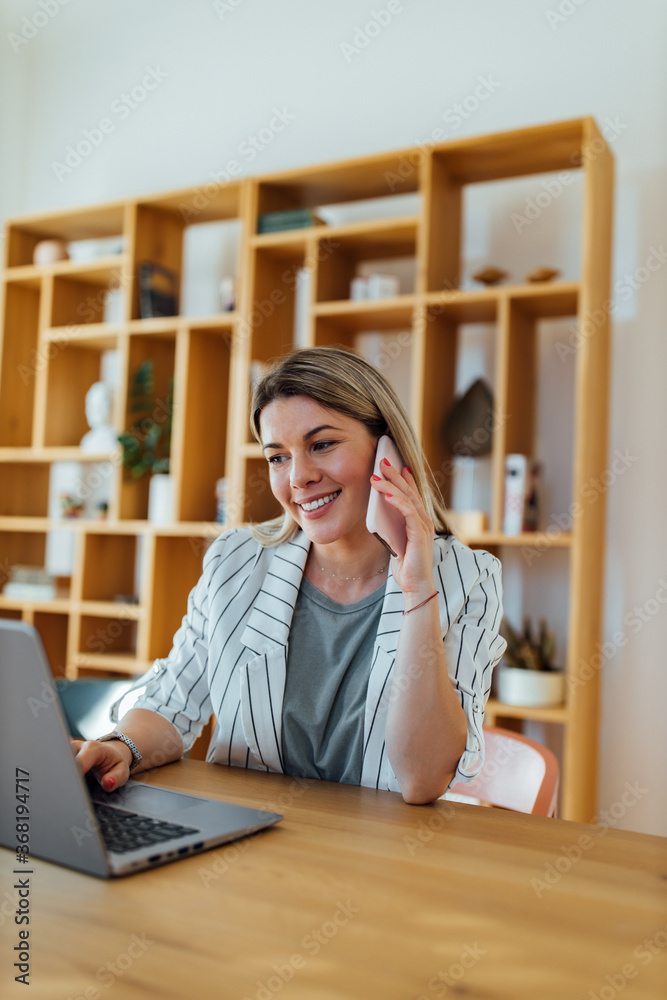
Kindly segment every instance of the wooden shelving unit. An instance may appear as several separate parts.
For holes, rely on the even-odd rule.
[[[2,291],[2,336],[0,358],[0,575],[13,564],[44,565],[48,532],[69,527],[74,536],[74,568],[53,602],[23,602],[0,597],[0,615],[32,621],[40,629],[54,672],[69,676],[135,674],[168,651],[208,544],[223,528],[276,513],[262,454],[249,435],[247,415],[253,367],[293,347],[299,270],[309,275],[301,344],[359,346],[359,336],[370,333],[406,351],[410,411],[446,500],[451,497],[453,463],[440,429],[452,403],[464,324],[493,324],[495,343],[494,405],[503,418],[494,432],[487,531],[464,540],[502,555],[523,546],[561,550],[568,561],[567,671],[591,660],[601,636],[604,524],[604,497],[586,505],[581,490],[605,469],[607,441],[608,320],[613,174],[612,156],[592,119],[586,118],[510,132],[251,178],[231,184],[189,189],[94,207],[11,220],[7,225]],[[583,171],[581,271],[578,280],[463,288],[462,243],[466,227],[464,193],[472,185],[565,170]],[[576,350],[571,500],[582,509],[568,532],[540,532],[508,539],[502,532],[504,465],[507,453],[535,454],[537,344],[543,319],[603,317]],[[147,357],[154,361],[157,390],[165,398],[170,377],[175,379],[171,468],[176,486],[175,524],[161,527],[147,521],[148,484],[124,473],[119,455],[83,456],[78,446],[86,428],[84,394],[99,377],[102,352],[118,351],[121,388],[115,400],[114,426],[119,433],[131,424],[128,384],[132,371]],[[238,225],[238,292],[235,312],[145,320],[139,315],[138,263],[147,259],[182,273],[187,226],[235,220]],[[517,726],[527,719],[563,727],[562,817],[588,821],[595,812],[597,772],[598,674],[583,685],[570,686],[566,705],[547,709],[512,708],[489,699],[488,722]],[[107,462],[113,471],[108,520],[58,521],[48,516],[49,469],[60,461]],[[385,213],[288,232],[257,235],[257,216],[275,210],[311,207],[380,205]],[[370,302],[349,301],[350,280],[370,261],[409,258],[414,276],[396,297]],[[118,256],[39,267],[31,263],[34,246],[45,237],[73,240],[124,236],[125,248]],[[215,524],[214,483],[224,475],[230,483],[229,525]],[[110,288],[124,291],[122,317],[105,324],[102,304]],[[134,593],[139,603],[124,605],[118,595]],[[399,197],[413,197],[407,211]]]

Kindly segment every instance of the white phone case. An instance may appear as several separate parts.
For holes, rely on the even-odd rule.
[[[385,497],[371,486],[366,522],[367,529],[382,542],[392,555],[401,557],[404,555],[407,541],[404,516],[383,498]],[[404,462],[393,441],[386,435],[382,435],[378,442],[375,459],[374,474],[385,479],[380,463],[385,457],[400,474],[404,466]]]

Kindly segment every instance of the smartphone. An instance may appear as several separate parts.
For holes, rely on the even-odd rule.
[[[378,538],[394,557],[400,557],[404,555],[407,541],[405,519],[402,513],[385,501],[384,496],[371,486],[366,521],[367,529]],[[405,464],[392,439],[385,434],[379,438],[375,457],[374,474],[384,479],[383,470],[379,463],[385,457],[400,474]]]

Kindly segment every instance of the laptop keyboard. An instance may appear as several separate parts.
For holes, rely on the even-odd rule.
[[[161,820],[95,803],[95,811],[101,833],[108,850],[118,853],[123,853],[158,844],[182,836],[199,832],[197,829]]]

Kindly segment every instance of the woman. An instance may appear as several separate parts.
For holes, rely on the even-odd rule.
[[[146,690],[113,734],[77,746],[82,771],[95,768],[105,791],[122,785],[133,771],[178,759],[190,747],[213,712],[217,721],[207,760],[400,791],[408,803],[427,803],[442,795],[451,783],[475,776],[483,763],[483,714],[493,669],[505,646],[497,631],[501,618],[500,565],[490,554],[465,548],[448,530],[444,509],[429,481],[419,445],[403,406],[383,376],[359,356],[334,348],[299,349],[279,360],[253,393],[251,425],[268,463],[271,489],[284,511],[276,521],[226,532],[210,546],[171,653],[142,680]],[[404,557],[392,557],[365,524],[370,488],[405,519],[407,542]],[[377,440],[389,432],[407,465],[400,469],[384,464],[382,477],[372,476]]]

